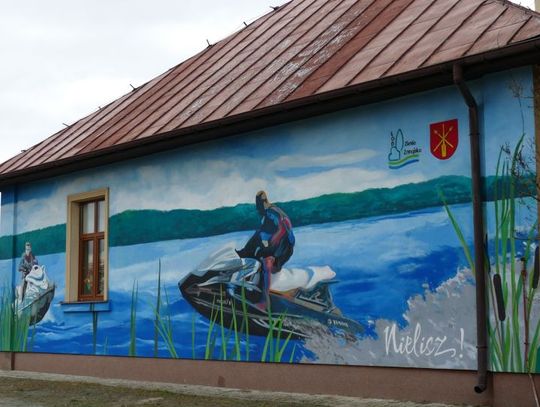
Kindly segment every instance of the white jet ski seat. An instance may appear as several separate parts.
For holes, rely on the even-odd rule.
[[[271,276],[270,288],[272,291],[285,292],[298,289],[309,291],[314,288],[321,282],[329,282],[335,278],[336,274],[329,266],[312,266],[305,268],[291,268],[293,269],[284,268]]]
[[[270,290],[283,293],[299,289],[309,291],[322,282],[329,282],[335,278],[336,274],[329,266],[312,266],[305,268],[284,268],[278,272],[271,275]],[[204,275],[208,270],[219,271],[237,270],[233,275],[231,282],[238,282],[245,278],[256,273],[261,266],[260,262],[251,258],[239,258],[235,251],[233,245],[229,244],[219,249],[197,267],[193,274],[200,276]]]

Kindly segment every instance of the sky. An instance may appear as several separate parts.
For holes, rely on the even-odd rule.
[[[206,41],[216,42],[242,27],[244,21],[249,22],[269,11],[271,6],[284,4],[286,0],[159,0],[152,2],[141,0],[95,0],[91,2],[78,2],[70,0],[28,0],[17,2],[0,0],[0,53],[2,60],[0,67],[0,162],[4,161],[90,113],[130,91],[132,85],[137,87],[206,47]],[[534,0],[515,1],[527,7],[533,7]]]
[[[67,0],[28,0],[17,2],[0,0],[0,53],[2,60],[0,67],[0,163],[64,128],[63,123],[70,124],[130,91],[132,85],[137,87],[207,47],[207,39],[212,44],[241,28],[244,21],[249,22],[271,10],[270,6],[285,4],[285,0],[230,0],[226,1],[208,0],[96,0],[87,2]]]

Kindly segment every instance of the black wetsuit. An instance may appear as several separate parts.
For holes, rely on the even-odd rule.
[[[295,238],[292,229],[292,225],[289,218],[281,209],[274,205],[272,205],[264,211],[265,213],[261,220],[261,226],[248,241],[243,249],[237,252],[242,257],[250,257],[258,259],[272,257],[274,258],[272,269],[268,271],[274,273],[279,271],[292,255],[295,242]]]

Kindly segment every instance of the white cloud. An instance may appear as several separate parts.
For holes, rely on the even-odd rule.
[[[282,170],[299,168],[320,167],[332,167],[348,165],[359,163],[373,157],[377,154],[376,151],[369,149],[358,149],[340,153],[321,155],[306,155],[300,154],[283,156],[273,161],[271,165]]]
[[[283,201],[299,200],[337,192],[357,192],[372,188],[389,188],[406,183],[421,182],[427,178],[420,172],[401,173],[399,177],[393,176],[388,170],[350,167],[354,164],[375,156],[375,151],[359,149],[344,153],[332,153],[309,156],[298,154],[285,155],[266,164],[264,159],[220,151],[208,146],[183,149],[173,156],[160,155],[93,171],[87,175],[74,178],[64,177],[48,197],[20,201],[18,205],[17,228],[18,233],[66,222],[66,200],[68,195],[105,187],[110,187],[110,215],[128,210],[155,209],[159,210],[188,209],[206,210],[252,202],[257,191],[263,189],[267,191],[272,201]],[[323,167],[328,169],[291,177],[280,175],[282,168],[309,168],[313,166]],[[336,163],[344,166],[331,169]]]
[[[276,176],[270,173],[267,177],[255,175],[251,176],[248,172],[239,170],[243,165],[243,161],[235,160],[235,165],[219,161],[196,167],[200,170],[192,176],[183,172],[170,174],[157,167],[139,169],[132,181],[124,182],[122,190],[117,192],[114,198],[112,212],[116,213],[129,209],[155,209],[168,210],[180,208],[201,209],[211,209],[224,206],[233,206],[239,203],[252,202],[257,191],[263,189],[267,191],[271,199],[277,201],[298,200],[336,192],[356,192],[371,188],[392,187],[404,183],[425,181],[425,176],[416,173],[398,178],[389,178],[387,172],[353,168],[342,168],[291,178]],[[216,167],[225,168],[228,170],[215,171]]]
[[[427,178],[419,173],[413,173],[407,176],[393,177],[389,177],[388,172],[379,170],[373,170],[353,168],[338,168],[323,172],[297,177],[293,179],[285,178],[277,178],[273,185],[276,190],[282,191],[279,200],[290,200],[303,199],[330,193],[341,192],[357,192],[372,188],[389,188],[406,183],[419,182],[423,181]]]

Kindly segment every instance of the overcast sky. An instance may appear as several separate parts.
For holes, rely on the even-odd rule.
[[[28,0],[16,2],[0,0],[0,156],[0,163],[63,128],[63,123],[70,124],[131,90],[130,84],[138,86],[206,47],[206,41],[215,42],[240,28],[243,21],[249,22],[269,11],[271,6],[285,4],[285,0],[135,0],[95,0],[91,1],[55,0]],[[533,7],[534,0],[515,1],[529,7]]]

